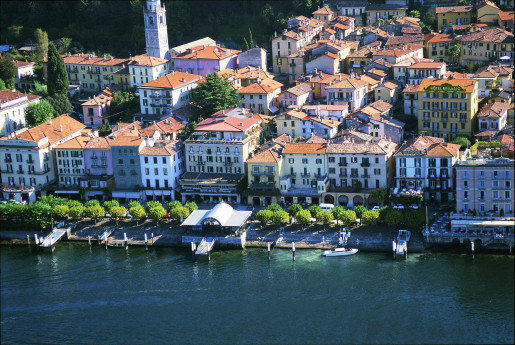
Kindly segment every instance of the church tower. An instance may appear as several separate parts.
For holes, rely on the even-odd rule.
[[[145,30],[146,50],[147,55],[162,58],[169,58],[169,52],[168,37],[166,19],[166,11],[163,3],[159,0],[147,0],[143,11],[144,15]]]

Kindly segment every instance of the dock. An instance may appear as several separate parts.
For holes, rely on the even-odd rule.
[[[214,246],[216,239],[214,238],[203,238],[199,245],[198,245],[195,255],[208,255],[211,251]]]
[[[68,229],[64,228],[66,229],[54,229],[49,235],[45,237],[41,243],[38,245],[41,247],[47,248],[48,247],[52,247],[67,233]]]

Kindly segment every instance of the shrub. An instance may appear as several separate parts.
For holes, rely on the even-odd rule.
[[[85,207],[81,206],[77,206],[70,208],[69,215],[72,219],[76,220],[78,220],[81,218],[85,211]]]
[[[103,204],[103,206],[106,211],[106,212],[110,214],[110,211],[112,207],[117,207],[119,206],[119,202],[115,200],[111,200],[109,201],[105,201]]]
[[[100,202],[99,201],[95,199],[90,199],[92,200],[89,200],[83,205],[87,208],[93,206],[100,206]]]
[[[344,209],[342,206],[335,206],[332,210],[333,218],[337,220],[338,221],[343,221],[343,215],[345,210]]]
[[[177,200],[175,200],[168,203],[167,208],[167,209],[169,213],[172,209],[181,207],[183,206],[181,202]]]
[[[141,203],[140,202],[136,200],[133,200],[129,202],[127,208],[129,209],[129,213],[130,213],[130,209],[134,207],[138,207],[136,206],[142,207]]]
[[[82,203],[80,201],[74,200],[68,200],[67,205],[70,209],[76,207],[82,206]]]
[[[191,214],[194,210],[198,210],[198,207],[196,203],[192,201],[188,202],[183,206],[186,207],[190,212]]]
[[[170,212],[170,218],[177,221],[181,221],[181,216],[183,221],[185,219],[189,216],[190,212],[189,209],[183,206],[179,207],[177,207],[172,209]]]
[[[402,215],[400,212],[391,210],[391,211],[387,213],[385,220],[385,221],[388,226],[393,226],[391,227],[398,225],[402,219]]]
[[[376,225],[380,217],[379,212],[375,211],[366,211],[364,212],[363,213],[361,219],[363,223],[370,225]]]
[[[271,203],[273,204],[268,205],[266,209],[267,210],[274,212],[280,211],[282,210],[281,206],[275,203]]]
[[[56,205],[53,209],[53,216],[56,218],[60,219],[65,218],[69,211],[69,207],[65,205]]]
[[[289,218],[289,214],[285,211],[281,210],[282,211],[273,212],[272,219],[272,223],[275,225],[280,225],[285,224],[288,222]]]
[[[354,207],[354,210],[356,214],[357,218],[362,218],[363,213],[367,211],[368,210],[365,206],[361,205],[357,205],[359,206]]]
[[[105,209],[102,207],[98,205],[94,205],[87,208],[86,211],[88,215],[91,219],[95,220],[95,224],[96,222],[96,220],[101,217],[105,214]]]
[[[146,212],[149,213],[150,209],[156,207],[162,207],[162,204],[160,202],[156,201],[148,201],[145,207]]]
[[[316,218],[317,213],[322,211],[322,208],[318,205],[314,205],[310,206],[309,209],[308,209],[310,213],[312,218]]]
[[[357,218],[356,212],[352,210],[344,210],[343,214],[342,215],[342,219],[341,219],[346,226],[350,226],[352,222],[354,222]]]
[[[303,225],[303,224],[307,224],[310,222],[311,216],[311,212],[308,210],[302,210],[296,213],[295,218],[296,223]]]
[[[156,223],[163,218],[166,214],[166,212],[162,205],[158,205],[160,206],[155,206],[149,209],[148,213],[150,218],[156,221]]]
[[[292,217],[294,217],[297,213],[298,212],[302,210],[302,206],[298,204],[293,204],[289,206],[288,211],[289,215]]]
[[[334,218],[332,213],[328,211],[319,211],[316,216],[317,222],[319,222],[325,225],[330,223]]]
[[[132,204],[134,205],[130,208],[129,209],[129,213],[133,219],[137,221],[137,225],[141,219],[145,219],[146,217],[146,213],[144,209],[141,205],[136,205]]]

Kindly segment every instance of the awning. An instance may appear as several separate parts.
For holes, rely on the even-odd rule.
[[[117,191],[113,191],[112,193],[112,197],[115,198],[130,198],[139,199],[140,197],[140,193],[138,192]]]
[[[509,56],[503,56],[498,59],[502,60],[509,60],[512,58]]]
[[[362,66],[359,64],[353,64],[352,67],[355,68],[359,68]]]
[[[62,191],[56,190],[55,193],[60,194],[79,194],[79,191],[73,190],[66,191]]]
[[[172,193],[172,191],[170,190],[146,190],[145,193],[145,195],[151,196],[154,195],[158,196],[165,195],[171,195]]]

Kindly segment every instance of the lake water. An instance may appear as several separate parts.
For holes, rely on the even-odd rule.
[[[103,247],[66,243],[60,243],[54,253],[47,251],[37,253],[26,246],[1,246],[1,343],[97,343],[101,344],[228,343],[262,344],[377,343],[514,343],[514,257],[506,255],[476,255],[475,260],[469,255],[445,254],[410,254],[408,261],[393,261],[390,254],[361,253],[348,257],[324,258],[319,250],[297,250],[295,263],[289,250],[273,250],[271,263],[267,259],[266,249],[214,252],[209,263],[203,258],[193,262],[188,251],[164,248],[151,248],[147,254],[143,248],[110,248],[107,252]]]

